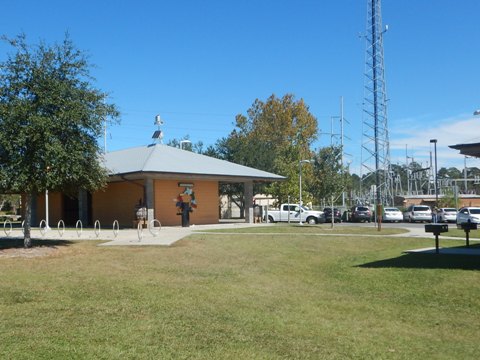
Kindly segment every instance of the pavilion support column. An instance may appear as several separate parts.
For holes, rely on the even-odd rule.
[[[245,223],[252,223],[254,222],[254,218],[253,197],[253,182],[251,181],[246,181],[248,182],[244,182],[244,191],[245,213]]]
[[[154,180],[149,178],[148,177],[145,181],[145,205],[147,209],[147,218],[149,224],[155,217],[154,206]]]

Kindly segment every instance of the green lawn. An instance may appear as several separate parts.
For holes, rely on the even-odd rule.
[[[464,230],[455,228],[454,226],[449,226],[449,231],[446,233],[442,233],[442,235],[454,237],[457,237],[465,239],[466,235]],[[470,239],[479,239],[480,237],[480,230],[470,230],[469,235]]]
[[[382,228],[380,232],[373,224],[369,227],[364,227],[352,225],[346,225],[339,226],[336,223],[332,229],[331,224],[313,225],[283,224],[276,224],[273,226],[264,226],[262,227],[256,226],[240,228],[233,230],[235,233],[268,234],[295,234],[299,233],[311,235],[332,234],[344,234],[367,235],[390,235],[408,233],[409,231],[403,228]],[[225,233],[231,233],[232,229],[224,229],[201,230],[202,232]]]
[[[466,256],[426,255],[402,255],[402,250],[432,246],[432,239],[360,237],[305,236],[301,233],[310,229],[298,229],[289,236],[215,233],[194,235],[170,247],[97,247],[94,241],[57,243],[58,252],[43,258],[0,258],[0,358],[11,359],[340,359],[474,359],[479,357],[480,259]],[[459,241],[442,240],[442,246],[459,246]]]

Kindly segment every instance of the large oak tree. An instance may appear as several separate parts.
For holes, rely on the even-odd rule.
[[[272,94],[266,101],[256,99],[245,115],[241,114],[236,116],[236,126],[229,136],[218,141],[217,146],[219,157],[240,164],[286,176],[288,180],[256,188],[256,192],[264,192],[272,195],[281,202],[287,201],[289,195],[294,196],[298,195],[299,188],[298,183],[298,171],[299,161],[303,159],[309,159],[313,156],[310,147],[316,138],[317,130],[317,119],[310,113],[308,105],[301,99],[297,101],[291,93],[279,98]],[[241,187],[237,186],[229,186],[227,190],[233,198],[243,198],[240,193]]]
[[[103,186],[106,182],[107,171],[102,165],[99,146],[97,140],[102,134],[103,124],[106,119],[115,120],[119,115],[115,105],[106,103],[107,94],[93,86],[94,79],[90,74],[91,66],[84,53],[76,48],[67,34],[62,43],[32,45],[28,44],[24,35],[12,39],[2,38],[15,49],[0,65],[0,192],[21,193],[26,194],[24,243],[26,248],[31,246],[30,230],[31,222],[31,201],[38,194],[46,190],[72,192],[82,189],[93,191]]]

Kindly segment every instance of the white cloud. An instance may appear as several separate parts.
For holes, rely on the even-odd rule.
[[[409,156],[413,157],[415,161],[423,163],[425,165],[430,163],[430,152],[434,150],[433,144],[430,143],[430,139],[437,139],[437,159],[439,168],[454,166],[458,168],[463,168],[464,156],[460,155],[458,151],[447,146],[464,143],[480,142],[480,117],[462,114],[457,116],[435,121],[424,121],[408,119],[404,122],[405,126],[395,129],[390,132],[390,137],[391,163],[405,163],[406,159],[406,147]],[[471,159],[479,164],[470,166],[480,166],[480,159]]]

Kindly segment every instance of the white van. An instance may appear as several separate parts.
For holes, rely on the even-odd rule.
[[[431,222],[432,220],[432,212],[430,207],[426,205],[410,205],[404,213],[403,216],[404,221],[409,222]]]

